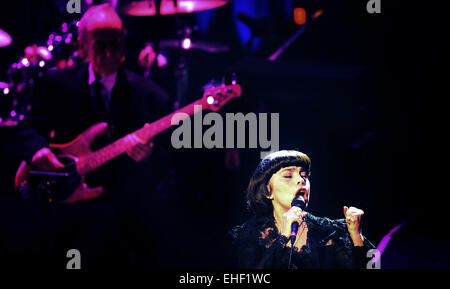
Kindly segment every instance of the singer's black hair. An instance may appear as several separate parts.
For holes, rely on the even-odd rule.
[[[284,167],[295,166],[300,166],[306,170],[308,178],[310,176],[311,166],[311,160],[307,155],[301,152],[293,150],[282,150],[269,154],[260,162],[251,178],[247,188],[247,203],[250,210],[257,215],[262,215],[270,213],[273,211],[272,201],[267,198],[270,194],[267,189],[267,185],[272,175]]]

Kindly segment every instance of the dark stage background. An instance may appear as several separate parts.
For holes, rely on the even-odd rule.
[[[236,1],[219,8],[180,16],[140,17],[122,16],[128,31],[128,66],[142,74],[135,59],[146,41],[176,37],[177,21],[186,21],[200,27],[192,36],[193,40],[212,41],[230,46],[229,52],[213,54],[199,51],[185,52],[189,72],[188,93],[182,103],[188,103],[201,96],[202,86],[213,78],[236,72],[243,89],[243,97],[228,104],[221,112],[263,112],[280,114],[280,149],[296,149],[307,153],[312,160],[310,212],[315,215],[341,219],[343,205],[355,206],[365,211],[363,233],[376,245],[393,228],[407,218],[407,223],[394,234],[382,257],[382,268],[450,268],[448,236],[442,226],[445,208],[443,197],[446,193],[438,181],[447,169],[437,165],[444,162],[444,155],[437,154],[447,130],[441,129],[445,116],[444,95],[439,88],[445,82],[447,73],[438,73],[438,67],[445,66],[442,26],[441,9],[437,4],[382,0],[382,14],[369,14],[366,10],[367,1],[264,1]],[[245,202],[246,185],[259,160],[260,149],[238,149],[239,165],[230,167],[225,161],[227,154],[236,152],[223,149],[184,149],[173,152],[175,158],[170,177],[175,183],[175,190],[164,193],[153,192],[152,202],[155,208],[171,208],[171,217],[165,217],[166,211],[155,211],[155,218],[167,219],[167,224],[156,227],[154,234],[164,236],[159,230],[179,231],[180,238],[166,243],[169,248],[164,265],[171,268],[226,268],[227,233],[233,226],[243,223],[249,216]],[[13,259],[21,259],[34,254],[43,234],[43,216],[39,204],[15,199],[13,191],[13,179],[20,160],[16,158],[13,143],[16,127],[1,127],[0,249]],[[12,35],[13,41],[8,47],[0,48],[0,81],[7,81],[7,71],[10,65],[18,60],[26,46],[43,41],[64,22],[80,18],[64,11],[65,1],[21,1],[10,1],[0,11],[0,28]],[[320,9],[324,11],[277,61],[271,63],[266,59],[299,28],[293,21],[293,7],[304,7],[309,15]],[[81,215],[70,214],[72,207],[59,206],[54,212],[60,226],[86,218],[94,221],[100,214],[104,218],[110,213],[95,206],[87,206]],[[102,223],[79,229],[95,251],[114,236],[114,228]],[[169,69],[154,77],[175,98],[173,65],[176,61],[176,52],[168,50]],[[261,33],[247,46],[252,31],[236,18],[240,11],[252,16]],[[7,112],[5,99],[2,103],[2,113]]]

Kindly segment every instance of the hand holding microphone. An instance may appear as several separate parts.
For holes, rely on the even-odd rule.
[[[308,214],[302,210],[305,208],[305,201],[302,196],[296,196],[293,200],[291,204],[292,207],[286,212],[283,216],[281,227],[281,235],[288,236],[291,243],[293,245],[296,239],[297,234],[299,226],[303,221],[303,218]]]

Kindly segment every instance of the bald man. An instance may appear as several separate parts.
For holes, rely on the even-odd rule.
[[[79,23],[79,42],[81,47],[81,51],[84,57],[86,57],[93,67],[93,71],[102,77],[115,74],[125,59],[124,52],[125,45],[124,44],[125,33],[122,21],[113,9],[105,3],[104,5],[95,6],[86,11]]]

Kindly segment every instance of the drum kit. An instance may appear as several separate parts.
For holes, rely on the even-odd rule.
[[[48,70],[67,68],[83,62],[78,52],[77,41],[78,33],[77,26],[79,21],[73,21],[69,23],[64,22],[59,29],[49,35],[47,41],[26,47],[23,54],[18,61],[10,65],[7,71],[8,81],[0,81],[0,127],[11,126],[16,126],[27,117],[32,109],[35,99],[32,84],[39,78],[43,77]],[[168,15],[188,14],[218,8],[228,4],[231,0],[147,0],[143,1],[135,1],[117,8],[118,13],[128,16],[143,17],[156,17]],[[191,35],[194,29],[186,26],[179,30],[175,39],[162,39],[158,40],[156,52],[160,49],[175,49],[185,53],[189,51],[198,51],[211,54],[229,52],[229,46],[223,44],[204,41],[193,41]],[[180,61],[176,67],[181,70],[176,72],[177,78],[177,95],[176,100],[178,104],[186,90],[186,65]],[[0,48],[9,46],[12,42],[12,37],[5,31],[0,29]]]

